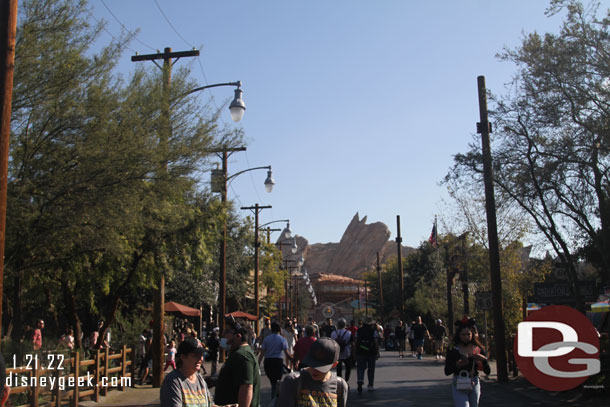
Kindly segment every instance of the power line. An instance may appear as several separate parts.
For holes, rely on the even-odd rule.
[[[126,30],[127,32],[132,33],[118,18],[106,4],[104,0],[101,0],[102,3],[107,10],[116,21],[120,24],[122,28]],[[157,50],[140,40],[137,36],[138,35],[134,35],[134,39],[143,45],[154,51]],[[137,52],[135,51],[134,51],[129,48],[132,52]]]
[[[176,34],[186,43],[190,46],[194,48],[196,48],[193,44],[186,40],[175,28],[162,9],[159,4],[157,0],[154,0],[157,7],[165,19],[166,21]]]
[[[118,43],[120,43],[119,39],[118,39],[114,36],[112,32],[111,32],[104,26],[103,22],[99,20],[89,11],[88,16],[95,20],[98,24],[107,34],[111,36],[113,40],[114,40]],[[126,45],[125,44],[125,48],[135,53],[137,52]]]

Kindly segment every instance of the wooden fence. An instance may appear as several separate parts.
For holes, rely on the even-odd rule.
[[[62,360],[58,354],[41,354],[28,355],[27,366],[6,368],[7,383],[11,389],[10,398],[8,404],[12,406],[25,407],[51,406],[56,407],[66,406],[77,407],[80,400],[90,397],[94,401],[99,402],[99,397],[107,394],[109,390],[116,389],[122,391],[135,384],[135,364],[133,359],[134,353],[124,345],[119,353],[110,353],[107,349],[95,351],[92,355],[92,359],[83,360],[78,352],[73,352]]]

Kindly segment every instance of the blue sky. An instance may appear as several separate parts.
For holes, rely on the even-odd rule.
[[[437,185],[452,164],[452,155],[466,150],[479,119],[476,76],[485,74],[488,88],[495,94],[503,93],[516,68],[494,56],[505,47],[515,48],[526,32],[557,32],[562,18],[544,16],[548,2],[535,0],[487,1],[330,0],[90,0],[93,17],[107,22],[107,31],[102,33],[102,42],[121,32],[119,21],[130,30],[140,30],[117,67],[127,77],[136,65],[129,60],[134,51],[144,55],[169,46],[175,51],[201,49],[200,59],[182,58],[176,65],[192,65],[192,76],[201,85],[241,80],[247,109],[243,120],[237,124],[246,134],[248,152],[233,154],[228,165],[230,174],[255,166],[272,165],[276,186],[271,195],[264,192],[265,171],[256,171],[236,177],[228,193],[238,206],[273,205],[261,213],[260,224],[277,219],[290,219],[293,232],[307,238],[310,243],[338,242],[355,213],[368,216],[368,222],[384,222],[396,238],[396,215],[400,215],[403,244],[414,246],[428,238],[435,214],[442,216],[440,199],[447,198],[445,187]],[[233,98],[231,88],[217,88],[201,95],[201,102],[221,105]],[[227,108],[221,120],[233,127]]]

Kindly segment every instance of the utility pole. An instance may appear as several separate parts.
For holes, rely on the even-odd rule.
[[[226,216],[224,216],[222,236],[219,257],[219,276],[218,317],[219,329],[221,336],[224,331],[225,324],[226,304],[226,263],[227,241],[227,227]],[[212,173],[213,177],[212,192],[221,192],[221,202],[223,211],[227,211],[227,204],[228,164],[228,158],[232,152],[246,151],[246,147],[239,147],[231,148],[224,146],[220,149],[210,151],[221,154],[222,166],[220,177],[220,183],[216,184],[214,182],[215,169]],[[223,349],[219,349],[219,361],[224,363],[225,357],[225,353]]]
[[[171,81],[171,73],[173,64],[181,57],[190,57],[199,56],[199,50],[176,52],[172,52],[171,47],[166,47],[163,53],[150,54],[146,55],[136,55],[131,57],[131,62],[147,61],[151,61],[161,69],[163,74],[163,91],[164,95],[163,120],[159,136],[159,146],[162,151],[163,162],[162,165],[163,171],[166,172],[167,166],[166,154],[168,149],[168,142],[171,138],[170,103],[169,96]],[[164,347],[164,333],[165,329],[164,322],[165,277],[165,271],[160,269],[158,280],[158,286],[154,297],[153,306],[153,334],[152,351],[153,373],[153,387],[160,387],[164,377],[163,367],[165,366]],[[156,60],[163,60],[163,67],[157,64]],[[172,63],[173,58],[177,60]]]
[[[400,217],[401,216],[397,215],[397,238],[396,236],[398,262],[400,289],[400,319],[404,320],[405,315],[404,308],[404,272],[402,264],[402,240],[400,228]]]
[[[503,316],[502,287],[500,270],[499,245],[497,231],[496,208],[493,186],[493,178],[490,139],[491,126],[488,120],[487,98],[485,80],[485,76],[478,76],[478,94],[480,114],[480,121],[477,125],[477,132],[481,134],[482,144],[482,152],[487,221],[488,230],[489,252],[492,295],[494,323],[494,329],[497,363],[497,375],[499,383],[508,381],[505,335],[505,329]]]
[[[7,195],[10,128],[12,105],[13,82],[18,6],[18,0],[4,0],[0,7],[0,122],[0,300],[3,295],[3,278],[5,251]],[[0,322],[3,314],[2,301],[0,301]],[[0,341],[2,336],[0,323]]]
[[[259,298],[259,248],[260,244],[259,239],[259,213],[264,209],[272,208],[272,206],[260,206],[257,202],[255,206],[247,207],[242,207],[241,210],[252,210],[255,215],[255,229],[254,238],[255,236],[254,246],[255,252],[254,259],[255,289],[255,314],[257,318],[255,325],[257,326],[255,332],[259,332],[259,321],[260,317]]]
[[[379,300],[381,315],[385,314],[384,313],[383,287],[382,284],[381,272],[380,259],[379,252],[376,253],[377,261],[377,267],[376,267],[378,278]]]

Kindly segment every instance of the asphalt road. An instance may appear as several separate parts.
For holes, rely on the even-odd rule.
[[[417,406],[428,407],[432,406],[447,407],[453,406],[450,386],[451,378],[444,375],[444,361],[428,356],[421,360],[409,357],[399,359],[396,352],[382,352],[381,357],[377,362],[375,378],[375,391],[369,392],[365,389],[368,382],[365,373],[365,385],[362,395],[358,395],[356,389],[356,372],[353,368],[349,383],[350,387],[348,399],[348,407],[371,406]],[[497,383],[494,375],[495,369],[492,365],[492,376],[482,380],[482,393],[480,401],[481,406],[509,407],[522,406],[550,407],[561,406],[577,407],[586,406],[599,406],[599,400],[586,400],[572,394],[549,393],[535,388],[522,378],[513,379],[508,383]],[[271,398],[268,378],[262,376],[261,407],[268,407]]]

